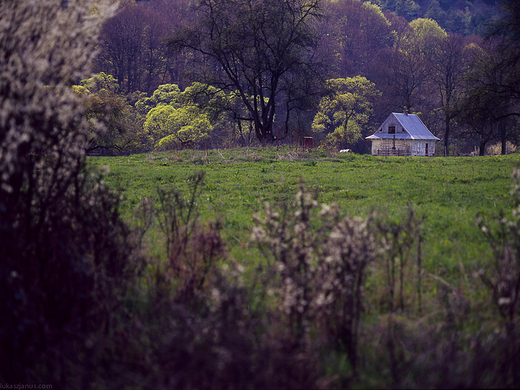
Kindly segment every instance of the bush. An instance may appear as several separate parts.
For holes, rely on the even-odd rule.
[[[348,217],[341,218],[337,207],[324,204],[320,206],[316,199],[302,185],[293,203],[283,205],[280,212],[273,210],[269,204],[265,205],[264,218],[256,217],[257,224],[253,232],[253,240],[263,249],[267,257],[272,259],[269,270],[271,277],[268,285],[276,299],[275,307],[281,311],[277,316],[290,333],[287,337],[292,339],[293,349],[316,350],[324,346],[345,350],[354,372],[357,364],[360,320],[363,307],[364,290],[367,269],[377,254],[375,238],[369,228],[370,220]]]
[[[502,143],[500,142],[495,144],[491,145],[486,148],[486,154],[489,155],[498,155],[502,154]],[[512,143],[513,142],[507,141],[506,144],[506,153],[508,154],[515,153],[517,149],[517,146]]]
[[[11,383],[29,383],[44,380],[61,387],[87,380],[92,348],[109,335],[115,312],[122,302],[131,268],[129,260],[128,231],[118,216],[118,196],[107,188],[99,177],[93,177],[85,171],[84,146],[88,126],[81,100],[70,88],[73,82],[83,77],[91,64],[98,31],[104,19],[110,16],[113,9],[98,1],[5,1],[0,4],[0,170],[0,294],[2,298],[0,305],[0,381]],[[91,14],[95,4],[97,13]]]

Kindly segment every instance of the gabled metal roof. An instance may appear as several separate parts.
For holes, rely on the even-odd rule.
[[[425,140],[441,140],[432,134],[416,114],[396,113],[392,113],[384,122],[373,135],[365,138],[368,139],[394,139],[402,139]],[[401,124],[406,133],[402,134],[395,134],[379,133],[379,131],[392,116]]]

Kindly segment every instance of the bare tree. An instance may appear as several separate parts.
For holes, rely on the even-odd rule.
[[[463,37],[459,35],[453,34],[437,42],[431,48],[428,53],[430,76],[437,87],[439,101],[444,117],[444,142],[445,152],[449,154],[449,143],[451,135],[451,122],[460,114],[459,101],[464,92],[464,76],[467,70],[464,49],[465,45]]]
[[[96,70],[115,76],[122,89],[127,93],[138,91],[144,91],[150,93],[159,85],[164,82],[164,77],[167,71],[166,66],[167,53],[166,38],[170,30],[171,24],[167,14],[163,13],[157,8],[147,4],[139,3],[125,3],[115,16],[104,24],[101,34],[100,53],[96,66]]]

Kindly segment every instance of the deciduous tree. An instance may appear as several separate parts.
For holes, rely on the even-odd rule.
[[[171,41],[173,47],[188,48],[205,56],[215,69],[220,71],[219,86],[225,89],[234,90],[239,94],[251,117],[258,140],[264,145],[274,140],[273,125],[278,102],[281,98],[282,76],[299,68],[313,66],[312,53],[317,41],[314,31],[314,24],[321,13],[321,0],[261,0],[257,1],[241,0],[202,0],[194,10],[197,16],[196,23],[175,34]]]
[[[123,91],[127,93],[138,91],[150,92],[160,84],[165,82],[166,70],[167,47],[165,41],[170,29],[170,24],[165,15],[145,3],[126,2],[115,16],[104,24],[100,39],[100,53],[96,67],[98,71],[114,75],[118,81]]]
[[[167,130],[170,134],[160,139],[156,144],[156,149],[172,149],[181,147],[196,147],[203,141],[208,139],[213,128],[206,114],[197,107],[193,106],[184,106],[178,109],[174,109],[172,113],[168,117],[165,125]]]
[[[490,128],[495,130],[502,143],[502,154],[507,152],[506,144],[508,139],[518,143],[514,129],[508,126],[512,121],[507,118],[520,117],[520,24],[519,20],[520,12],[520,3],[510,0],[506,0],[502,3],[501,16],[494,24],[489,32],[486,43],[479,48],[474,48],[473,55],[472,68],[465,79],[468,85],[468,96],[464,104],[466,111],[467,123],[471,124],[471,110],[477,116],[485,113],[487,120],[498,122]]]
[[[113,153],[148,150],[150,146],[148,138],[142,128],[144,117],[128,102],[126,97],[120,93],[119,86],[114,77],[102,72],[92,77],[81,81],[80,85],[74,86],[74,90],[84,98],[87,111],[87,116],[90,126],[87,135],[87,142],[86,149],[87,153],[102,150],[109,150]],[[100,127],[99,123],[105,125]]]
[[[327,84],[330,90],[330,94],[322,99],[312,125],[313,132],[321,136],[325,136],[325,145],[338,147],[343,144],[349,146],[361,138],[362,132],[362,127],[368,122],[372,109],[372,101],[380,94],[373,83],[360,76],[352,78],[328,80]]]
[[[150,107],[150,103],[157,105],[148,111],[144,125],[144,130],[153,140],[153,144],[156,149],[172,149],[190,146],[193,147],[199,146],[201,142],[208,139],[213,126],[210,120],[210,116],[214,107],[208,101],[204,104],[200,104],[196,101],[195,90],[200,90],[201,86],[197,84],[181,93],[176,85],[167,85],[159,87],[151,98],[142,100],[142,107]],[[218,114],[212,118],[216,121],[218,117]]]
[[[378,6],[369,2],[362,2],[358,0],[342,0],[327,2],[325,24],[327,28],[326,34],[334,40],[333,47],[334,52],[329,61],[338,62],[338,72],[336,77],[353,77],[359,75],[367,76],[367,72],[370,64],[380,50],[387,47],[391,47],[394,41],[394,34],[392,34],[391,25]]]
[[[409,24],[402,18],[391,17],[391,21],[397,36],[393,48],[383,50],[379,53],[373,74],[373,78],[383,93],[383,100],[390,104],[387,110],[405,110],[425,112],[431,111],[435,106],[436,102],[432,101],[434,97],[431,91],[431,72],[427,65],[427,54],[440,40],[448,35],[434,20],[418,19]],[[384,116],[389,115],[385,111]]]
[[[449,154],[449,143],[451,135],[451,123],[460,114],[460,100],[463,96],[464,92],[464,79],[467,69],[467,63],[464,50],[465,46],[463,36],[451,34],[439,40],[429,49],[428,53],[430,76],[437,87],[440,109],[442,111],[444,120],[444,136],[443,136],[445,152]]]

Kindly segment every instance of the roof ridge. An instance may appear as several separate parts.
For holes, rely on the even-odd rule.
[[[392,113],[392,114],[399,123],[404,131],[413,139],[414,137],[406,128],[399,118],[399,117],[396,116],[397,113]]]

